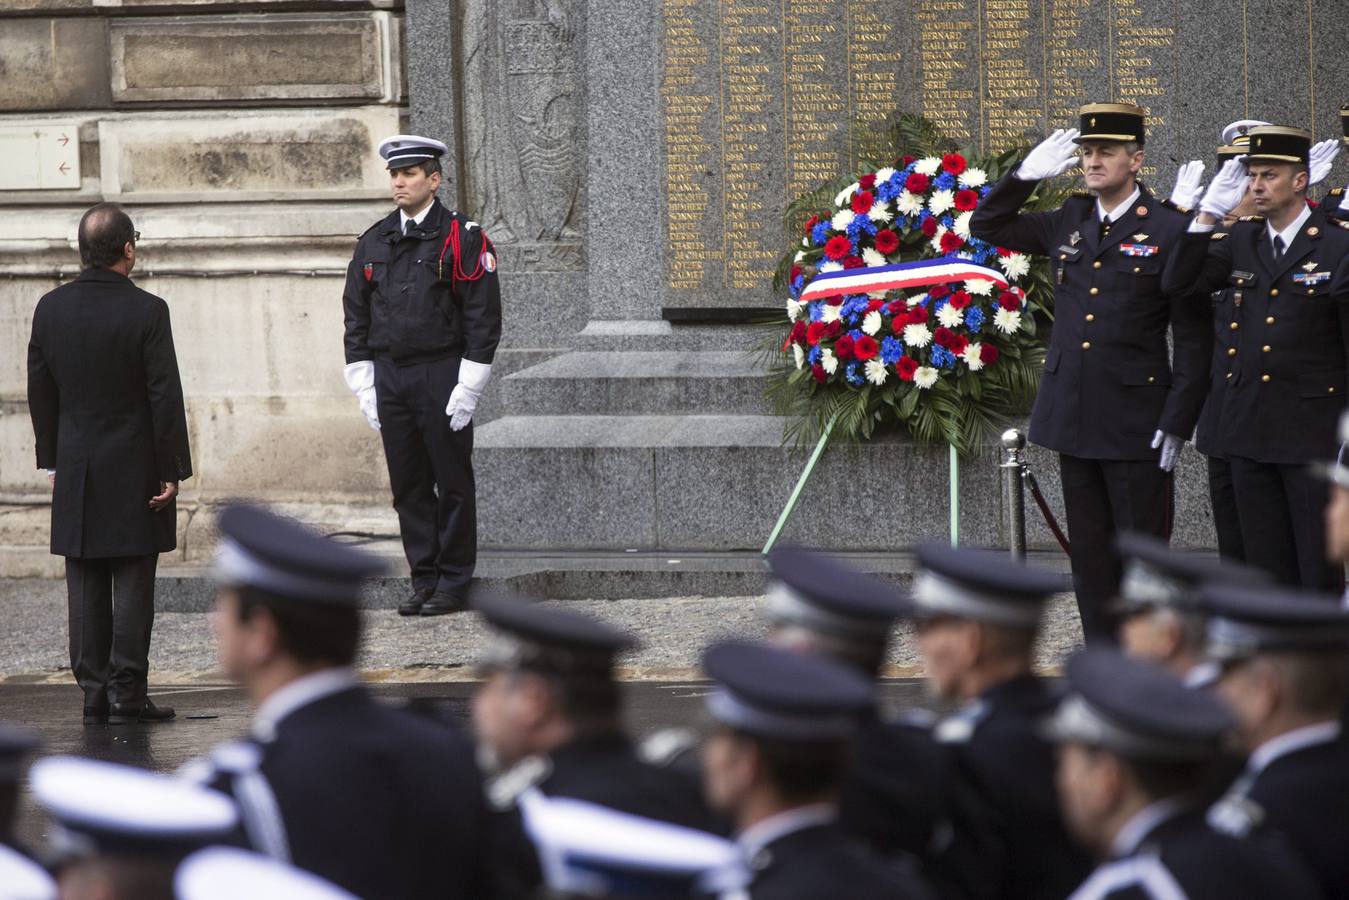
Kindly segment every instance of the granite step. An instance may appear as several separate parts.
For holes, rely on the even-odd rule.
[[[511,416],[545,415],[704,414],[762,414],[769,410],[764,395],[766,368],[756,354],[744,352],[668,351],[573,351],[510,375],[500,381],[500,411]]]

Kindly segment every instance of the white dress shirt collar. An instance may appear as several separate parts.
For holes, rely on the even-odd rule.
[[[790,834],[833,821],[837,818],[837,807],[830,803],[820,803],[795,808],[773,815],[752,825],[737,836],[737,841],[744,851],[747,858],[751,858],[765,847]]]
[[[352,669],[345,667],[336,667],[309,674],[287,684],[269,696],[258,708],[255,714],[251,732],[258,739],[267,743],[275,738],[277,728],[282,721],[297,710],[326,697],[359,685],[360,681]]]
[[[1161,824],[1177,816],[1193,805],[1194,798],[1186,793],[1154,802],[1138,812],[1124,825],[1116,835],[1112,843],[1112,854],[1116,859],[1132,855],[1149,835]]]
[[[1136,186],[1128,198],[1109,211],[1105,210],[1098,195],[1096,207],[1099,220],[1104,221],[1108,214],[1112,223],[1117,222],[1141,196],[1141,189]]]
[[[1291,730],[1267,741],[1255,750],[1249,757],[1246,769],[1248,773],[1259,773],[1280,758],[1315,745],[1331,743],[1339,739],[1341,732],[1340,721],[1331,720]]]
[[[1311,208],[1304,203],[1301,211],[1296,219],[1281,231],[1276,231],[1272,223],[1267,220],[1267,233],[1272,245],[1273,239],[1277,236],[1283,239],[1283,253],[1287,252],[1304,225],[1311,216]]]
[[[404,210],[400,209],[400,228],[405,234],[408,228],[408,222],[411,221],[417,225],[421,225],[434,204],[435,200],[434,195],[421,210],[415,216],[409,216]]]

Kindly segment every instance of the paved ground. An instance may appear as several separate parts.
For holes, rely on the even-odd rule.
[[[763,597],[675,597],[658,599],[552,601],[602,617],[641,636],[643,647],[622,660],[627,679],[674,680],[695,677],[699,650],[718,637],[760,635]],[[360,665],[375,681],[451,681],[471,678],[471,664],[484,632],[477,616],[470,613],[427,619],[403,619],[391,610],[367,610],[367,636]],[[37,580],[0,580],[0,681],[68,683],[68,649],[64,582]],[[219,683],[208,614],[160,612],[155,619],[150,678],[157,683]],[[1047,616],[1038,663],[1044,668],[1054,667],[1080,643],[1080,626],[1069,594],[1056,598]],[[902,628],[891,653],[892,676],[914,676],[921,673],[908,631]]]

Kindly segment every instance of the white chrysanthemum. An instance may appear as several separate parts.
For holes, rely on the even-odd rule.
[[[996,311],[994,318],[995,327],[1002,332],[1009,335],[1015,332],[1019,327],[1021,316],[1020,311],[1011,311],[1001,308]]]
[[[818,268],[819,273],[826,273],[840,271],[844,268],[842,264],[836,261],[829,260],[822,263]]]
[[[939,323],[948,328],[953,328],[964,323],[964,310],[955,307],[948,302],[938,311],[937,316]]]
[[[954,205],[954,193],[949,190],[936,190],[931,195],[929,199],[928,206],[929,210],[935,215],[940,215],[951,209]]]
[[[797,300],[789,297],[786,302],[786,309],[789,321],[795,322],[800,316],[802,308],[802,304]]]
[[[933,337],[932,332],[925,323],[917,323],[904,326],[903,339],[906,345],[920,348],[928,346],[931,342]]]
[[[914,383],[921,389],[929,389],[938,381],[939,373],[937,369],[929,366],[919,366],[914,373]]]
[[[805,260],[805,253],[798,251],[795,255],[794,262],[799,263]]]
[[[963,353],[962,357],[971,371],[980,371],[984,366],[981,356],[982,343],[975,342],[968,344]]]
[[[893,217],[888,208],[888,204],[879,201],[875,202],[867,214],[869,219],[874,222],[883,224],[892,221]]]
[[[827,374],[833,375],[837,370],[838,361],[831,349],[826,348],[821,352],[820,363]]]
[[[906,190],[901,193],[896,202],[898,212],[903,215],[910,216],[918,215],[921,211],[923,207],[923,201],[921,196]]]
[[[861,328],[864,334],[874,336],[881,329],[883,322],[881,314],[879,310],[872,310],[865,315]]]
[[[967,169],[959,176],[958,182],[962,187],[971,188],[976,188],[984,185],[987,181],[987,174],[983,169],[972,167]]]
[[[883,266],[888,264],[887,258],[873,248],[865,248],[862,253],[862,258],[865,265],[869,267]]]
[[[802,246],[809,247],[810,245],[810,241],[808,237],[803,237],[801,242]]]
[[[829,324],[839,319],[841,315],[841,306],[825,303],[820,320],[825,324]]]
[[[971,237],[970,227],[970,222],[973,212],[967,211],[959,214],[955,217],[953,229],[958,235],[967,240]]]
[[[872,358],[865,363],[864,370],[865,377],[874,385],[879,386],[883,385],[887,379],[888,375],[886,366],[877,358]]]
[[[842,190],[834,199],[834,205],[841,207],[848,203],[852,195],[859,188],[860,184],[855,182]]]
[[[852,221],[855,215],[850,208],[845,208],[836,212],[832,217],[830,223],[831,228],[836,231],[845,231],[848,226]]]
[[[865,295],[870,299],[877,299],[882,300],[886,299],[887,292],[883,290],[869,292]]]
[[[1003,257],[999,257],[999,265],[1010,280],[1018,280],[1028,274],[1030,267],[1029,257],[1025,254],[1015,252]]]
[[[994,291],[994,282],[984,279],[971,279],[964,282],[964,289],[972,295],[979,296],[988,296]]]
[[[928,301],[928,293],[923,293],[908,298],[906,301],[907,305],[911,308]]]
[[[926,157],[917,161],[914,167],[915,172],[928,176],[932,176],[937,173],[941,165],[941,160],[937,157]]]
[[[875,171],[876,184],[880,184],[885,182],[892,178],[897,173],[894,167],[887,166]]]
[[[806,356],[800,343],[795,341],[792,345],[795,367],[799,369],[803,368]]]
[[[932,249],[938,253],[942,253],[942,239],[947,232],[946,226],[938,226],[937,230],[930,242]]]

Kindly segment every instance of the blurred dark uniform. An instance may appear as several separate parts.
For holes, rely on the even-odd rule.
[[[1041,183],[1017,178],[1014,169],[996,185],[974,213],[969,226],[975,236],[1001,247],[1049,257],[1056,281],[1053,331],[1030,423],[1029,440],[1059,454],[1075,591],[1087,640],[1114,640],[1115,629],[1106,607],[1118,588],[1121,567],[1111,548],[1116,531],[1129,529],[1169,538],[1172,496],[1171,476],[1158,468],[1159,452],[1151,447],[1155,430],[1186,440],[1192,433],[1203,402],[1211,330],[1204,310],[1182,295],[1162,289],[1162,268],[1185,228],[1185,217],[1160,203],[1140,183],[1137,197],[1115,221],[1105,225],[1099,201],[1090,195],[1077,194],[1056,211],[1018,213]],[[1121,104],[1094,104],[1083,109],[1079,141],[1144,141],[1143,110]],[[1173,360],[1167,346],[1168,325],[1174,336]]]
[[[1349,226],[1342,227],[1307,209],[1292,241],[1277,257],[1267,222],[1261,216],[1244,217],[1227,234],[1211,230],[1186,232],[1167,271],[1164,288],[1174,291],[1221,291],[1226,296],[1218,308],[1232,311],[1228,327],[1234,340],[1212,378],[1226,383],[1212,401],[1217,426],[1209,450],[1229,459],[1247,563],[1268,570],[1284,583],[1337,591],[1344,585],[1341,572],[1325,560],[1324,510],[1328,497],[1325,485],[1306,476],[1306,465],[1334,456],[1336,424],[1346,401],[1346,363],[1349,358]],[[1252,131],[1250,161],[1307,159],[1311,136],[1296,129],[1258,128]]]

